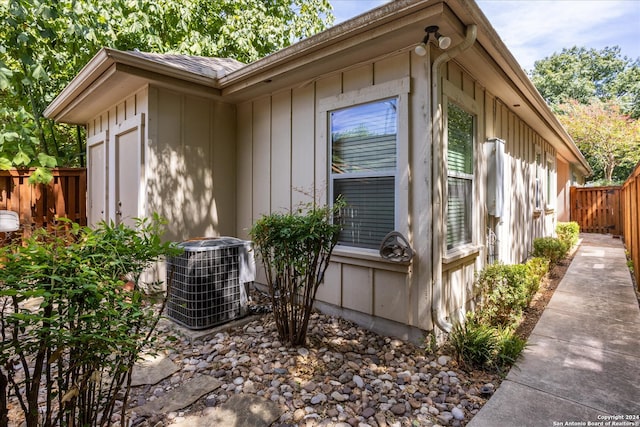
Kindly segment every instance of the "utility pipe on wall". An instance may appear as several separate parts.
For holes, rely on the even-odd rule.
[[[466,27],[465,39],[453,48],[445,52],[433,61],[431,72],[432,122],[432,142],[434,157],[432,171],[432,181],[434,188],[432,211],[433,224],[438,224],[442,232],[443,214],[443,188],[442,175],[444,168],[443,161],[443,143],[442,139],[443,119],[440,91],[440,78],[439,67],[470,47],[475,43],[477,35],[477,26],[473,23]],[[442,290],[442,233],[432,232],[432,269],[433,273],[431,307],[432,319],[436,326],[445,332],[449,333],[453,325],[445,319],[441,310]]]

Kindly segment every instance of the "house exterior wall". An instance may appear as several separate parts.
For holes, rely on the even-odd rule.
[[[406,325],[427,329],[431,327],[428,308],[420,296],[426,293],[430,272],[427,241],[430,234],[428,168],[430,152],[427,148],[429,108],[427,76],[428,68],[411,53],[402,52],[322,76],[316,80],[238,105],[238,140],[238,235],[246,239],[251,225],[264,214],[298,208],[302,204],[316,202],[324,204],[328,202],[328,146],[326,142],[326,107],[362,97],[376,98],[376,87],[391,93],[400,92],[406,110],[399,118],[405,134],[399,150],[400,161],[399,172],[404,202],[402,218],[397,220],[397,226],[405,236],[419,231],[425,234],[424,240],[409,236],[414,246],[427,255],[411,265],[402,265],[381,261],[376,251],[361,251],[338,247],[317,295],[318,300],[336,307]],[[258,282],[265,283],[262,269],[258,268]],[[409,183],[411,173],[413,179],[421,181],[419,187]],[[409,156],[409,151],[414,151],[415,155]],[[411,216],[412,226],[407,225]]]
[[[168,220],[166,239],[178,242],[193,237],[233,235],[236,229],[235,172],[236,153],[235,148],[235,106],[217,100],[180,93],[164,88],[146,85],[132,95],[93,118],[87,125],[88,146],[92,143],[99,149],[103,141],[108,154],[118,128],[129,122],[143,121],[143,152],[140,160],[142,172],[138,190],[142,198],[138,215],[157,213]],[[105,177],[103,191],[94,183],[101,183],[102,170],[94,167],[91,173],[99,173],[89,185],[89,199],[105,197],[108,208],[103,219],[115,219],[117,209],[114,205],[113,186]],[[114,159],[106,155],[106,176],[112,175],[115,168]],[[89,147],[89,163],[93,154]]]
[[[552,235],[555,227],[556,200],[554,188],[553,198],[549,198],[546,191],[548,178],[547,170],[551,167],[552,186],[555,181],[555,164],[548,159],[556,159],[556,153],[552,146],[518,117],[517,114],[488,91],[485,95],[485,112],[486,138],[496,137],[505,140],[505,159],[504,192],[505,198],[504,215],[501,219],[489,218],[488,227],[494,231],[497,237],[498,259],[505,263],[521,263],[527,259],[535,238]],[[539,206],[536,207],[536,177],[537,175],[540,194]],[[539,165],[535,164],[538,155]]]
[[[177,241],[198,237],[211,237],[225,235],[233,236],[236,229],[236,204],[235,195],[236,183],[235,164],[236,160],[235,139],[235,106],[214,99],[189,95],[161,87],[149,86],[149,111],[147,148],[148,156],[147,163],[149,172],[146,179],[147,212],[156,212],[168,220],[166,239]]]
[[[328,201],[328,163],[327,112],[333,108],[374,99],[378,89],[380,99],[407,85],[406,114],[399,114],[400,128],[406,126],[406,139],[399,130],[398,191],[399,216],[396,220],[396,229],[407,236],[417,255],[409,265],[385,262],[375,252],[338,246],[317,297],[322,308],[337,307],[342,315],[353,311],[358,319],[366,318],[370,325],[377,319],[427,330],[432,329],[431,308],[433,254],[431,250],[432,233],[442,231],[442,226],[432,222],[432,177],[431,128],[430,59],[419,57],[410,52],[401,52],[322,76],[313,81],[238,105],[238,144],[237,171],[238,235],[246,239],[251,225],[264,214],[292,209],[313,201],[324,204]],[[487,227],[496,232],[498,260],[508,263],[523,262],[528,256],[534,238],[551,234],[555,223],[555,199],[549,200],[544,190],[548,179],[556,174],[555,150],[512,111],[452,60],[444,67],[443,78],[444,98],[470,105],[478,116],[474,200],[474,242],[476,249],[460,256],[451,256],[443,247],[436,256],[442,263],[442,308],[450,322],[459,319],[463,312],[473,306],[475,273],[486,264]],[[498,219],[487,216],[485,205],[485,160],[482,146],[487,139],[496,137],[505,140],[504,215]],[[536,175],[542,199],[539,208],[535,207]],[[259,267],[257,282],[266,283]]]

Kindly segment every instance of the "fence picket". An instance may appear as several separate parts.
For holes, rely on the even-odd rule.
[[[50,225],[58,218],[66,217],[82,225],[87,225],[86,210],[86,169],[64,168],[52,169],[54,178],[51,183],[34,185],[28,184],[28,178],[35,169],[14,169],[6,171],[0,171],[0,209],[11,210],[19,214],[23,237],[29,236],[34,228],[46,227]]]

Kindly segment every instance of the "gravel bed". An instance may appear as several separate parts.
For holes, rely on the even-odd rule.
[[[222,404],[235,394],[255,394],[278,404],[283,414],[273,426],[373,426],[465,426],[484,404],[500,381],[499,377],[480,371],[465,370],[441,350],[432,355],[424,348],[405,341],[378,335],[340,318],[312,313],[306,347],[290,348],[279,341],[272,315],[268,313],[241,327],[231,329],[204,340],[192,342],[174,333],[169,324],[159,325],[156,333],[166,348],[163,352],[180,367],[179,371],[155,385],[134,387],[129,402],[132,418],[129,425],[161,427],[179,422],[187,416],[204,414],[208,409]],[[212,375],[223,382],[223,386],[183,410],[144,418],[135,415],[135,408],[160,397],[179,386],[183,382],[200,375]]]

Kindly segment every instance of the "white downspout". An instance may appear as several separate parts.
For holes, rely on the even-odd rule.
[[[442,108],[440,101],[440,81],[439,70],[440,66],[470,47],[475,43],[477,35],[477,26],[473,23],[466,27],[465,39],[458,45],[444,53],[434,60],[431,71],[432,121],[432,142],[434,157],[432,171],[432,180],[434,191],[432,209],[433,224],[441,231],[442,230],[443,216],[442,202],[443,198],[443,169]],[[446,321],[441,310],[442,290],[442,241],[440,232],[432,232],[432,239],[432,294],[431,305],[432,319],[436,326],[448,334],[452,330],[452,324]]]

